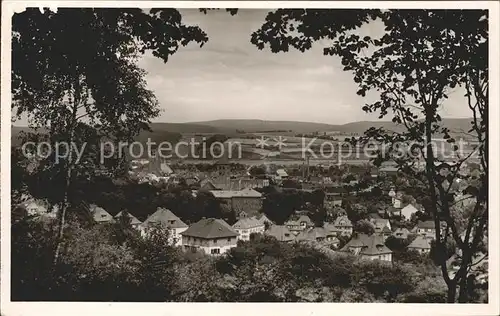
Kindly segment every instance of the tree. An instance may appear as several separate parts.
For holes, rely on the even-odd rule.
[[[77,141],[81,145],[89,139],[86,130],[99,139],[105,137],[116,142],[130,139],[142,129],[147,129],[150,119],[158,115],[157,101],[151,91],[146,88],[145,72],[136,65],[139,55],[147,50],[166,62],[169,56],[175,53],[179,47],[194,41],[202,44],[208,40],[206,34],[197,27],[183,25],[180,13],[173,9],[152,9],[147,12],[140,9],[60,8],[57,13],[45,8],[42,13],[36,8],[29,8],[13,15],[12,60],[12,91],[16,115],[27,114],[31,126],[35,128],[45,127],[53,145],[56,140],[70,145]],[[59,241],[62,237],[66,211],[72,202],[69,193],[72,181],[77,174],[89,169],[84,163],[77,164],[73,150],[69,150],[57,171],[60,176],[61,189],[59,223]],[[53,259],[56,264],[61,249],[58,241]]]
[[[372,223],[371,223],[367,220],[360,220],[356,222],[355,222],[353,226],[353,231],[355,232],[364,234],[371,235],[375,233],[375,229]]]
[[[376,100],[362,107],[367,113],[379,113],[379,119],[391,114],[393,122],[401,127],[401,131],[387,131],[382,128],[370,128],[358,142],[374,141],[379,144],[390,144],[384,152],[380,151],[376,163],[390,159],[396,161],[406,176],[422,180],[430,199],[429,210],[436,227],[436,248],[442,250],[449,239],[455,240],[460,253],[460,270],[453,278],[449,277],[446,262],[441,260],[439,264],[448,289],[447,302],[456,302],[457,285],[460,289],[458,300],[463,303],[468,301],[467,277],[472,263],[471,259],[476,252],[485,235],[488,216],[487,208],[488,140],[487,130],[488,110],[488,13],[484,10],[288,10],[282,9],[269,13],[263,26],[252,35],[252,42],[261,50],[268,44],[273,52],[288,51],[290,46],[303,51],[309,49],[315,41],[322,39],[330,40],[332,45],[324,50],[325,55],[339,55],[345,71],[352,72],[359,89],[356,94],[364,97],[371,92]],[[457,87],[463,88],[473,117],[470,130],[464,132],[479,144],[476,148],[481,168],[474,195],[476,199],[475,207],[468,221],[464,240],[459,236],[450,208],[454,201],[450,199],[450,186],[444,183],[452,183],[462,165],[471,158],[472,154],[460,153],[452,133],[443,124],[438,110],[452,89]],[[445,138],[452,148],[455,156],[450,172],[445,178],[435,166],[444,160],[433,152],[433,141],[436,134]],[[378,20],[384,24],[385,31],[378,39],[347,32],[359,28],[371,20]],[[413,150],[397,150],[399,144],[415,143]],[[420,171],[414,167],[418,161],[424,161],[424,170]],[[446,222],[443,230],[439,225],[442,220]]]

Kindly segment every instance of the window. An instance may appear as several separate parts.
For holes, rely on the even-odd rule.
[[[220,249],[218,248],[213,248],[215,249],[211,249],[211,254],[220,254]]]
[[[244,230],[241,232],[245,233],[248,233],[248,230]]]
[[[227,238],[227,241],[230,242],[231,242],[231,238]]]
[[[218,240],[216,239],[214,239],[213,242],[215,244],[217,244]]]

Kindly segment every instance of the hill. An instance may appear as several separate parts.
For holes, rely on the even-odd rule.
[[[290,131],[294,133],[332,132],[333,131],[350,134],[353,133],[361,134],[371,127],[382,127],[387,130],[400,131],[404,128],[389,121],[361,121],[338,125],[308,122],[282,121],[251,120],[235,119],[225,119],[223,120],[217,120],[201,122],[175,123],[151,123],[152,132],[143,132],[135,139],[142,142],[146,140],[149,136],[154,142],[168,141],[175,142],[179,140],[181,134],[221,134],[231,137],[239,137],[237,131],[243,131],[247,133],[282,131]],[[443,119],[443,125],[456,132],[467,132],[470,128],[470,118],[460,118],[458,119]],[[12,139],[13,145],[18,143],[17,137],[21,131],[29,131],[29,127],[12,126]]]
[[[320,123],[289,121],[277,121],[255,120],[227,119],[223,120],[217,120],[200,122],[184,123],[188,125],[203,126],[212,127],[218,129],[220,133],[222,129],[231,130],[242,130],[248,133],[276,131],[292,131],[295,133],[307,133],[320,132],[337,131],[341,133],[362,133],[371,127],[382,128],[394,131],[402,131],[404,127],[396,124],[390,121],[363,121],[355,122],[339,125]],[[469,131],[471,118],[464,118],[452,119],[444,118],[443,125],[454,131]]]

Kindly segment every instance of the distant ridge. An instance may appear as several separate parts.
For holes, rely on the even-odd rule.
[[[377,128],[382,127],[387,130],[398,131],[402,131],[404,127],[389,121],[361,121],[338,125],[308,122],[290,121],[272,121],[253,119],[222,119],[209,121],[180,123],[153,123],[150,125],[153,132],[142,132],[136,139],[141,141],[149,137],[156,138],[157,142],[164,138],[175,139],[179,139],[181,134],[222,134],[232,137],[237,137],[240,132],[249,133],[279,131],[285,131],[295,134],[306,134],[316,132],[320,133],[333,131],[350,134],[352,133],[361,134],[371,127]],[[472,118],[445,118],[442,122],[444,126],[455,132],[467,132],[470,128]],[[12,138],[15,140],[20,131],[29,131],[29,127],[12,126]]]

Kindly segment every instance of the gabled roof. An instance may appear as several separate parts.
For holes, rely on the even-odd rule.
[[[145,226],[153,224],[159,224],[165,226],[169,228],[183,228],[188,227],[182,220],[169,210],[164,208],[158,208],[156,212],[151,215],[144,221],[142,225]]]
[[[257,227],[262,226],[265,224],[260,222],[260,221],[253,217],[249,217],[247,218],[243,218],[237,221],[232,227],[234,229],[245,229]]]
[[[370,221],[374,224],[375,228],[375,229],[382,230],[384,226],[385,228],[389,222],[389,220],[388,219],[376,218],[378,219],[373,219]]]
[[[203,189],[210,190],[214,190],[218,189],[213,182],[209,179],[203,179],[200,183],[200,188]]]
[[[136,218],[136,217],[131,214],[127,212],[126,211],[127,217],[131,218],[130,219],[130,224],[133,225],[137,225],[143,223]],[[124,215],[123,211],[121,211],[117,214],[116,214],[114,218],[117,219],[118,219]]]
[[[347,216],[341,216],[337,217],[334,223],[334,226],[345,227],[351,227],[353,226],[351,221],[349,220]]]
[[[416,213],[418,210],[415,206],[410,203],[410,204],[407,205],[401,209],[401,212],[407,212]]]
[[[295,236],[290,232],[286,226],[282,225],[273,225],[264,233],[266,234],[275,237],[277,240],[286,242],[295,240]]]
[[[385,225],[382,229],[382,233],[392,233],[391,229],[390,229],[386,226]]]
[[[301,232],[297,235],[296,239],[302,241],[315,241],[319,238],[326,238],[327,234],[326,230],[324,228],[320,227],[314,227],[316,228],[311,228],[307,230]]]
[[[332,233],[336,233],[340,230],[333,224],[335,223],[325,222],[324,221],[323,227],[327,232],[328,234]]]
[[[408,248],[421,249],[431,249],[430,241],[422,236],[417,236],[413,242],[408,246]]]
[[[111,222],[113,219],[113,217],[106,211],[102,208],[95,205],[90,205],[90,211],[92,215],[94,220],[99,223],[107,222]]]
[[[271,224],[273,224],[273,220],[272,222],[265,214],[262,214],[256,217],[256,218],[260,223],[265,224],[263,223],[267,222]]]
[[[313,226],[314,225],[310,218],[306,215],[301,215],[298,219],[294,220],[295,219],[289,219],[286,223],[285,221],[285,225],[301,225],[302,222],[307,222],[305,223],[309,226]]]
[[[233,237],[237,237],[239,234],[222,219],[209,218],[207,219],[203,219],[192,225],[185,231],[181,233],[181,235],[206,239],[224,238]]]
[[[435,225],[434,221],[430,220],[427,221],[419,222],[417,225],[418,228],[427,229],[435,229]]]
[[[410,233],[410,231],[406,228],[402,227],[404,228],[398,228],[393,232],[393,236],[397,238],[407,238]]]
[[[276,172],[277,175],[282,176],[288,176],[287,172],[283,169],[278,169]]]
[[[246,197],[259,198],[263,197],[261,193],[255,190],[251,189],[242,189],[244,190],[236,191],[215,190],[213,190],[209,191],[217,198],[230,198],[237,197],[235,198],[242,197]]]
[[[378,255],[392,253],[390,249],[385,246],[384,240],[382,236],[373,234],[369,236],[365,234],[359,234],[352,238],[340,251],[349,251],[350,248],[361,248],[360,254],[372,256],[373,255]]]

